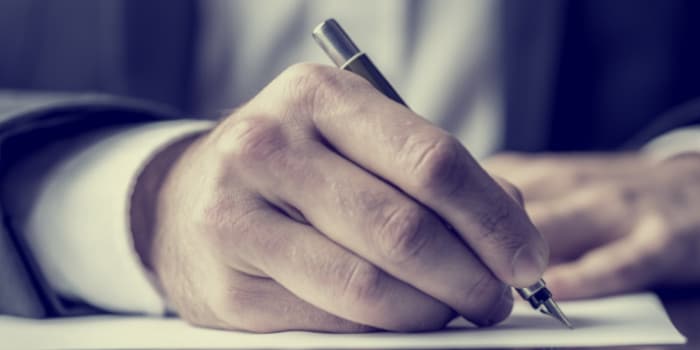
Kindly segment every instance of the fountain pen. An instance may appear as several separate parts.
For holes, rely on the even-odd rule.
[[[358,74],[367,80],[377,89],[389,98],[400,104],[407,106],[406,104],[365,53],[360,50],[337,22],[333,19],[328,19],[318,25],[313,31],[312,35],[314,39],[337,67]],[[552,294],[546,287],[545,283],[541,278],[538,282],[526,288],[515,288],[519,295],[528,302],[535,309],[558,320],[568,328],[573,328],[570,322],[553,299]]]

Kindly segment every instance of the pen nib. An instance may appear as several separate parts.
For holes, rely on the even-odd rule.
[[[521,297],[529,302],[532,308],[558,320],[568,328],[573,329],[571,322],[567,318],[553,299],[552,294],[546,287],[545,281],[541,279],[529,287],[523,288],[516,288],[516,290]]]
[[[568,328],[573,330],[573,327],[571,323],[561,310],[553,299],[549,298],[543,302],[541,312],[550,316],[558,320]]]

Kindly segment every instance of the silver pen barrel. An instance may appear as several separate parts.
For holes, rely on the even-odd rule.
[[[409,107],[407,105],[383,75],[376,67],[367,55],[360,50],[337,22],[333,19],[328,19],[317,26],[312,33],[313,38],[332,60],[337,67],[344,70],[352,72],[368,80],[373,86],[387,97],[402,105]]]
[[[312,32],[312,36],[317,43],[323,50],[337,67],[342,67],[356,55],[362,53],[352,40],[337,22],[333,19],[328,19],[317,26]]]

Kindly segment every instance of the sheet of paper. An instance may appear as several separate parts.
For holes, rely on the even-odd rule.
[[[497,327],[481,329],[470,326],[465,322],[454,322],[444,331],[414,334],[389,333],[385,332],[347,335],[304,332],[287,332],[271,334],[256,334],[211,330],[192,327],[177,319],[102,316],[39,321],[0,316],[0,347],[18,349],[146,349],[150,348],[169,349],[221,348],[232,349],[280,349],[287,348],[304,349],[423,348],[485,348],[508,347],[567,347],[659,344],[682,344],[686,339],[674,328],[658,298],[652,294],[636,294],[610,298],[560,303],[562,308],[574,324],[575,330],[565,329],[554,320],[539,314],[523,303],[517,303],[511,317]]]

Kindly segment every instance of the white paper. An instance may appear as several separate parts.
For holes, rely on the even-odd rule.
[[[637,294],[610,298],[559,303],[571,320],[575,330],[565,329],[556,321],[531,309],[524,303],[517,303],[512,315],[503,323],[495,327],[479,329],[459,321],[453,323],[444,331],[408,334],[383,332],[364,334],[330,334],[306,332],[286,332],[270,334],[257,334],[211,330],[192,327],[177,319],[103,316],[47,320],[31,320],[0,316],[0,348],[25,349],[147,349],[151,348],[170,349],[197,349],[206,348],[249,349],[302,348],[306,349],[335,348],[346,349],[383,348],[480,348],[515,347],[566,347],[665,344],[682,344],[686,340],[673,326],[658,298],[652,294]]]

